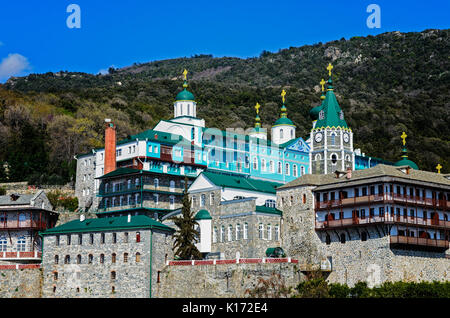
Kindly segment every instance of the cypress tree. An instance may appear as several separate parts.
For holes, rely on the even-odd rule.
[[[194,227],[199,224],[194,219],[194,214],[191,210],[191,201],[189,198],[187,188],[187,177],[185,180],[185,187],[183,195],[182,205],[182,216],[172,218],[175,224],[178,228],[177,232],[174,235],[175,239],[173,249],[175,251],[175,255],[184,260],[195,259],[201,259],[202,255],[195,245],[198,241],[200,233]]]

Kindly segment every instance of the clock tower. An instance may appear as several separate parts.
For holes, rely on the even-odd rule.
[[[321,82],[323,92],[325,91],[324,84],[328,84],[326,95],[322,95],[322,104],[312,109],[310,112],[311,117],[314,121],[313,129],[311,131],[310,165],[312,174],[325,174],[334,172],[337,170],[344,171],[350,168],[354,171],[355,165],[355,161],[353,147],[353,133],[346,123],[344,113],[341,109],[334,93],[332,84],[331,73],[333,67],[330,63],[327,68],[329,72],[329,79],[326,83],[323,79]]]

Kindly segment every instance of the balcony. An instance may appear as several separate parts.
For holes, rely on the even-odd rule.
[[[333,208],[338,208],[359,205],[367,205],[379,203],[385,204],[386,203],[399,203],[403,205],[425,207],[442,210],[450,210],[450,201],[434,199],[430,198],[426,198],[415,196],[400,195],[391,193],[384,193],[386,194],[374,195],[370,195],[358,197],[338,199],[339,200],[320,201],[316,203],[315,210],[325,210]]]
[[[357,217],[339,219],[323,221],[316,221],[316,230],[321,230],[329,228],[349,227],[358,226],[362,226],[370,224],[379,224],[383,223],[388,224],[396,224],[398,225],[428,227],[438,229],[450,229],[450,221],[437,219],[438,218],[426,218],[416,217],[407,216],[407,217],[395,215],[393,216],[386,214],[381,216]]]
[[[40,260],[42,255],[41,252],[33,251],[29,252],[0,252],[0,260],[5,261],[13,261],[20,260],[24,261],[29,260]]]
[[[443,251],[449,248],[449,240],[442,240],[423,238],[418,237],[396,236],[390,236],[390,242],[391,246],[398,247],[419,247],[423,249],[430,250]]]
[[[3,229],[12,230],[27,229],[42,230],[47,228],[47,223],[44,221],[37,221],[27,220],[23,221],[10,219],[5,222],[0,222],[0,230]]]

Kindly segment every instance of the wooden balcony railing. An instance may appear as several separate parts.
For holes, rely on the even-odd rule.
[[[430,247],[441,249],[448,249],[449,247],[449,242],[448,240],[444,240],[432,239],[416,237],[398,236],[390,236],[390,243],[392,244],[411,245],[419,246]]]
[[[450,210],[450,201],[439,199],[426,198],[415,196],[400,195],[393,193],[386,193],[384,194],[371,195],[356,197],[339,199],[335,200],[322,201],[316,202],[315,210],[324,210],[334,208],[338,208],[347,206],[367,204],[378,203],[401,203],[409,205],[415,205],[419,206],[432,207],[441,210]]]
[[[36,230],[42,229],[46,229],[47,227],[47,223],[42,221],[27,220],[23,221],[18,221],[13,219],[9,219],[5,222],[0,222],[0,230],[3,229],[38,229]]]
[[[450,229],[450,221],[446,220],[442,220],[434,218],[422,218],[417,216],[413,217],[407,216],[407,217],[395,215],[393,216],[387,214],[380,216],[379,215],[364,217],[356,217],[339,219],[323,221],[316,221],[316,229],[334,228],[343,227],[363,225],[378,223],[384,223],[405,225],[424,226],[429,227],[446,229]]]

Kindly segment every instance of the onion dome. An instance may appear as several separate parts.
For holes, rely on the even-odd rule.
[[[210,214],[207,210],[201,210],[195,215],[194,219],[197,220],[208,220],[212,219],[212,218]]]
[[[419,170],[419,168],[416,163],[408,159],[406,144],[406,138],[407,136],[405,132],[404,131],[401,137],[403,140],[402,155],[402,159],[398,161],[393,165],[396,166],[408,166],[416,170]]]
[[[283,104],[281,108],[281,114],[279,119],[274,123],[273,127],[281,125],[284,125],[295,126],[292,121],[288,118],[287,117],[287,109],[285,105],[285,97],[286,93],[285,90],[283,90],[281,96],[282,96]]]
[[[179,93],[178,94],[176,97],[176,101],[194,101],[195,99],[193,94],[187,90],[188,85],[187,78],[187,71],[186,69],[183,73],[184,77],[184,82],[183,86],[184,90]]]

